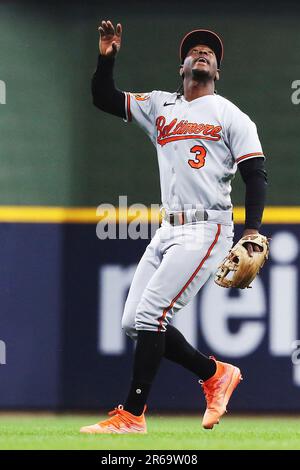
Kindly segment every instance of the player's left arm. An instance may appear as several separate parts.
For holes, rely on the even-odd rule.
[[[228,127],[228,133],[229,145],[234,159],[239,168],[243,180],[245,184],[245,213],[246,211],[245,226],[243,236],[259,233],[266,199],[267,177],[265,166],[265,159],[255,123],[244,113],[236,107],[233,107],[229,116]],[[259,250],[258,246],[254,244],[248,243],[247,248],[249,255],[252,256],[253,252]]]
[[[245,184],[245,211],[246,215],[245,220],[245,226],[243,236],[258,233],[261,226],[263,213],[266,199],[267,181],[267,175],[264,158],[256,157],[240,162],[238,166],[243,180]],[[247,246],[249,255],[252,256],[253,251],[259,251],[259,247],[250,243]]]

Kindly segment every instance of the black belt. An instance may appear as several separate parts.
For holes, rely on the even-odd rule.
[[[189,223],[201,221],[207,221],[208,219],[208,215],[207,211],[196,210],[192,217],[190,216],[185,212],[173,212],[167,213],[162,217],[166,220],[173,226],[180,225],[184,225],[185,223]]]

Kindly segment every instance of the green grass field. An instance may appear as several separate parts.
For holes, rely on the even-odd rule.
[[[46,416],[32,415],[0,414],[0,449],[87,449],[105,450],[144,449],[177,449],[300,449],[300,418],[282,417],[234,417],[226,416],[213,431],[202,430],[200,423],[200,417],[177,417],[155,416],[147,418],[148,430],[148,435],[131,435],[127,436],[105,435],[92,436],[80,435],[78,431],[80,426],[97,422],[100,417],[82,415],[70,416],[60,416],[52,415]]]

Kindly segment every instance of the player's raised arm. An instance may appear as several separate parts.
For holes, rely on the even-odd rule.
[[[125,94],[116,88],[113,79],[113,71],[115,56],[119,51],[121,46],[122,28],[121,24],[117,24],[116,29],[110,20],[102,22],[98,29],[100,34],[99,41],[99,55],[97,67],[92,79],[92,90],[93,102],[95,106],[104,111],[122,118],[126,118],[125,105]]]

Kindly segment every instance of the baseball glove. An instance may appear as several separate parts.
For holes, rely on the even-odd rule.
[[[268,258],[269,250],[269,243],[268,238],[260,234],[243,236],[239,241],[231,250],[220,266],[219,266],[214,279],[217,285],[228,288],[232,287],[241,288],[239,289],[249,288],[251,283],[254,279]],[[260,250],[259,252],[254,251],[251,258],[245,245],[249,242],[258,246]]]

